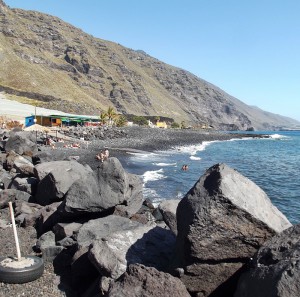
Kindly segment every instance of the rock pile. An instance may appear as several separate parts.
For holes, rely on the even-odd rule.
[[[251,181],[224,164],[218,164],[207,170],[183,199],[163,202],[156,210],[149,201],[143,201],[141,181],[138,176],[126,172],[117,158],[112,157],[102,163],[94,170],[73,160],[52,161],[48,153],[38,151],[35,141],[28,132],[6,132],[7,138],[2,148],[0,168],[0,179],[4,189],[0,190],[0,209],[5,209],[9,200],[14,203],[17,224],[26,230],[36,229],[38,238],[33,250],[55,266],[55,270],[61,277],[61,283],[68,282],[75,296],[231,296],[239,297],[262,296],[298,296],[300,291],[298,287],[300,247],[298,226],[293,227],[271,202],[265,193]],[[0,226],[6,226],[2,219]],[[158,217],[165,222],[157,222]],[[268,295],[267,291],[275,294]]]

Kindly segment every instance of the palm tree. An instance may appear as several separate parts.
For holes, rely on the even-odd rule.
[[[107,121],[107,114],[105,112],[101,112],[100,115],[99,120],[100,118],[100,123],[103,125],[105,125]]]
[[[107,117],[108,117],[109,125],[112,125],[113,121],[113,120],[117,115],[113,107],[109,107],[106,113]]]

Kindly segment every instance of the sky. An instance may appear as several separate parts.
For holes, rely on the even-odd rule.
[[[215,85],[247,104],[255,106],[267,111],[293,118],[300,121],[300,0],[294,0],[188,0],[37,0],[3,0],[12,8],[20,8],[28,10],[35,10],[56,16],[69,23],[96,37],[118,43],[126,47],[136,50],[142,50],[151,56],[171,65],[182,68]]]

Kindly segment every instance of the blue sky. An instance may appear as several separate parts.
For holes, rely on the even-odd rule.
[[[164,62],[187,70],[224,90],[231,95],[250,105],[254,105],[271,112],[291,117],[300,121],[300,0],[253,0],[249,1],[231,0],[84,0],[4,0],[10,7],[34,10],[54,15],[96,37],[115,42],[130,48],[143,50],[152,56]]]

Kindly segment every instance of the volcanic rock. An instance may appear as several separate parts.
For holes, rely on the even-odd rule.
[[[243,274],[239,280],[237,290],[234,296],[239,297],[298,297],[300,293],[300,225],[296,225],[286,230],[275,236],[263,244],[263,245],[258,251],[253,260],[249,269]]]
[[[230,167],[224,164],[217,164],[206,171],[206,172],[180,202],[177,209],[177,224],[178,232],[176,254],[177,267],[185,268],[182,280],[190,292],[200,292],[206,297],[214,292],[214,296],[231,296],[235,287],[237,278],[243,265],[248,262],[262,244],[269,238],[291,226],[285,216],[275,207],[262,189]]]
[[[172,231],[176,236],[177,234],[177,226],[176,213],[178,205],[180,201],[179,199],[175,199],[173,200],[167,200],[160,203],[158,207],[161,213],[162,213],[163,219],[164,221],[167,225]]]
[[[158,297],[189,297],[190,295],[180,280],[174,277],[167,273],[161,272],[152,267],[147,267],[143,265],[139,264],[129,266],[128,270],[123,277],[112,285],[108,292],[107,297],[126,297],[124,296],[138,297],[142,296],[147,297],[153,296]]]

